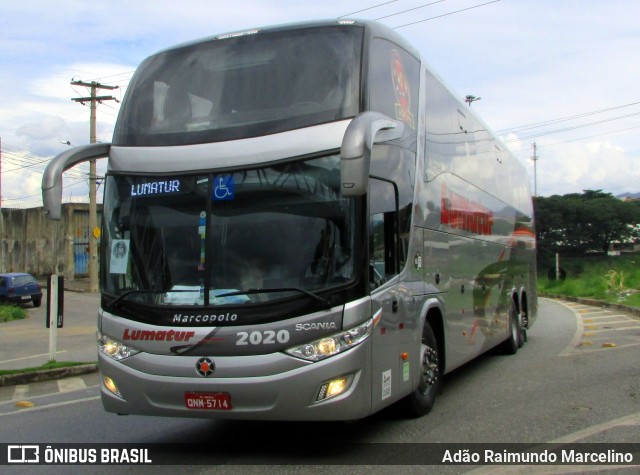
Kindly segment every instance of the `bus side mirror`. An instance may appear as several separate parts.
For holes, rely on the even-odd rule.
[[[401,138],[404,130],[404,124],[378,112],[367,111],[354,118],[347,128],[344,135],[341,148],[341,194],[346,197],[353,196],[360,196],[367,193],[371,154],[373,144]]]
[[[49,219],[55,220],[59,220],[61,216],[62,188],[62,175],[64,171],[80,163],[94,159],[108,156],[110,150],[111,144],[98,143],[74,148],[66,151],[58,155],[51,160],[45,169],[42,180],[42,186],[43,206],[45,214]]]

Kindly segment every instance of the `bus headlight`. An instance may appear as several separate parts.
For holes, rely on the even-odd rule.
[[[139,351],[123,343],[113,339],[97,331],[97,340],[99,351],[117,361],[124,359],[139,353]]]
[[[285,350],[290,355],[311,361],[319,361],[347,350],[359,344],[367,338],[372,332],[374,319],[372,318],[357,326],[345,331]]]

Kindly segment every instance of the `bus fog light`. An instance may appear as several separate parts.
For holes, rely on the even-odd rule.
[[[106,388],[111,392],[119,397],[123,397],[122,396],[114,380],[107,376],[103,376],[103,383]]]
[[[326,382],[321,385],[316,401],[317,402],[329,399],[338,396],[346,391],[350,386],[352,378],[351,376],[347,376],[334,379]]]

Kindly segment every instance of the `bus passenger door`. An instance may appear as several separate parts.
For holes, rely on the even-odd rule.
[[[401,262],[399,254],[396,207],[392,184],[372,179],[370,185],[369,246],[370,285],[373,308],[382,308],[382,316],[380,322],[374,329],[372,337],[372,407],[374,411],[389,404],[408,392],[411,387],[411,378],[409,366],[405,364],[400,356],[402,343],[404,337],[409,338],[411,329],[406,324],[407,315],[413,302],[410,290],[400,279]]]

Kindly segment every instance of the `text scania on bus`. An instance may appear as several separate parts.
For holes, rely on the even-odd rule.
[[[445,374],[496,346],[513,355],[523,345],[537,312],[534,217],[527,173],[486,125],[423,63],[418,52],[394,31],[373,21],[338,20],[255,29],[221,35],[163,50],[142,62],[128,87],[110,144],[95,144],[68,150],[51,161],[43,177],[44,209],[51,219],[61,219],[62,172],[80,162],[107,156],[100,255],[101,306],[97,320],[104,409],[119,414],[285,420],[345,420],[365,417],[395,402],[415,416],[430,412]]]

